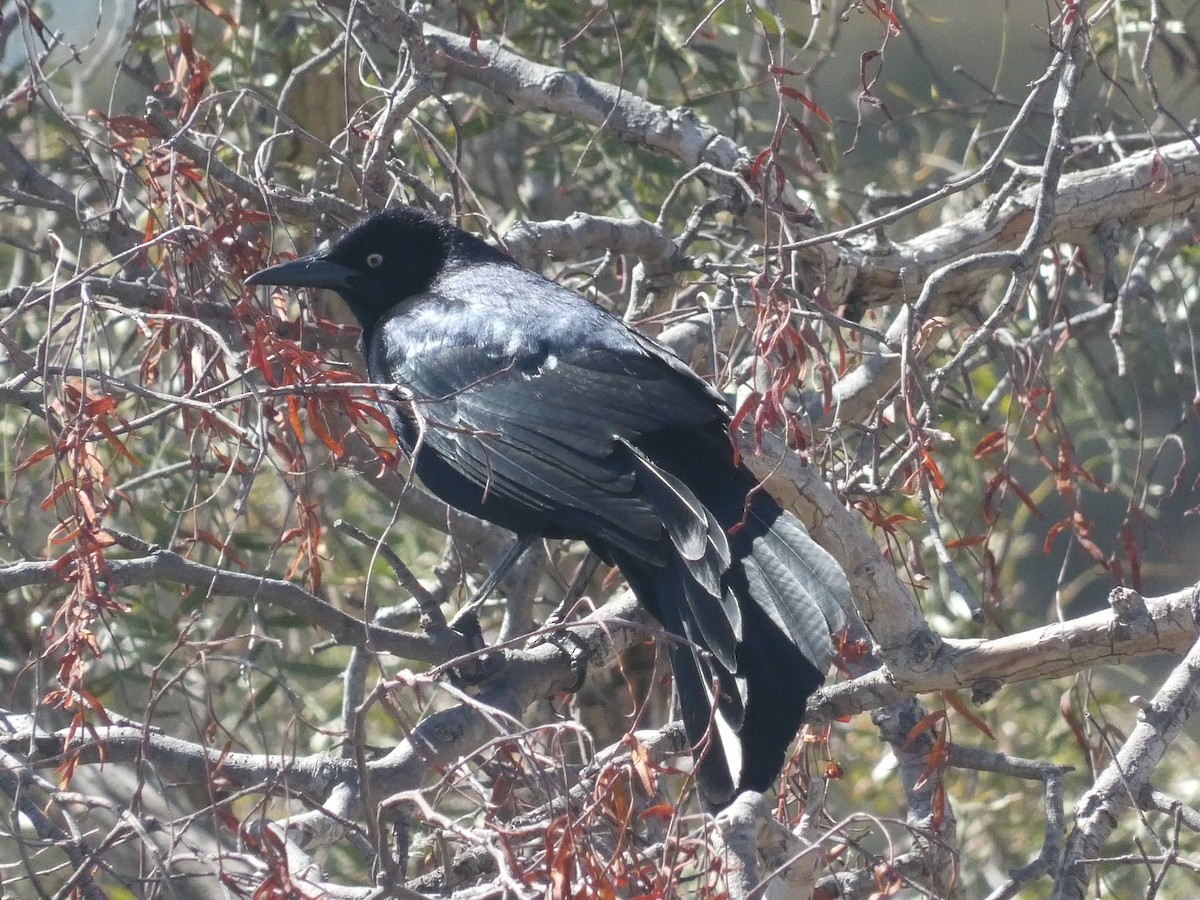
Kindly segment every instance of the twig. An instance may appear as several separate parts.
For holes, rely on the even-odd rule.
[[[342,519],[334,521],[334,528],[370,548],[384,559],[392,569],[401,586],[405,588],[416,601],[422,617],[421,627],[429,635],[447,626],[440,604],[428,589],[424,587],[407,566],[391,548],[380,539],[373,538],[352,524]]]
[[[108,563],[115,585],[136,585],[160,583],[178,583],[206,589],[211,596],[231,596],[274,604],[329,632],[338,644],[369,647],[375,651],[392,653],[405,658],[437,663],[446,660],[441,643],[427,636],[386,628],[365,622],[340,610],[290,582],[223,570],[189,560],[173,551],[159,549],[156,553],[133,559],[113,559]],[[0,592],[32,585],[63,584],[63,575],[56,570],[54,561],[29,561],[0,566]]]

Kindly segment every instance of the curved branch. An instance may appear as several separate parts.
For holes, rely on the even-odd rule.
[[[109,726],[48,732],[37,729],[31,715],[3,716],[8,731],[0,732],[0,752],[19,754],[38,767],[58,765],[66,755],[77,754],[81,763],[132,762],[144,757],[187,779],[207,779],[217,767],[229,782],[240,787],[275,781],[298,793],[323,794],[353,770],[356,761],[330,752],[292,758],[269,754],[228,753],[167,735],[150,727]],[[542,642],[523,649],[504,651],[496,673],[476,699],[428,715],[390,754],[366,764],[376,792],[391,794],[422,787],[436,779],[435,768],[454,764],[495,736],[494,718],[485,714],[489,708],[515,717],[536,700],[566,689],[579,680],[572,654],[556,643]],[[644,639],[651,619],[628,591],[579,622],[564,626],[595,668],[611,665],[620,653]],[[6,572],[12,585],[12,566],[0,570],[0,585]],[[32,570],[26,566],[17,577],[28,577]]]
[[[113,579],[112,590],[119,591],[123,585],[140,585],[165,582],[206,589],[210,596],[228,596],[269,603],[284,609],[329,632],[336,643],[390,653],[412,660],[441,663],[470,649],[460,634],[422,635],[371,624],[340,610],[318,597],[289,582],[267,577],[226,571],[189,560],[173,551],[158,549],[146,556],[133,559],[111,559],[108,564]],[[0,593],[32,585],[60,585],[66,580],[53,561],[29,561],[0,566]]]
[[[31,717],[5,715],[5,721],[11,731],[0,732],[0,752],[18,755],[34,768],[47,768],[60,765],[64,759],[75,756],[80,764],[134,763],[144,758],[171,772],[182,781],[205,782],[219,772],[229,783],[241,787],[269,782],[294,792],[321,795],[352,770],[353,760],[343,759],[330,752],[300,757],[289,757],[270,754],[230,753],[173,737],[151,727],[123,725],[104,725],[84,730],[68,729],[51,732],[36,728]]]
[[[1055,213],[1046,235],[1046,244],[1065,242],[1085,243],[1103,221],[1116,221],[1126,230],[1181,219],[1200,209],[1200,146],[1191,139],[1130,154],[1127,158],[1107,166],[1063,175],[1057,185]],[[985,202],[977,209],[904,242],[883,247],[874,241],[869,248],[858,242],[839,247],[839,264],[849,268],[853,276],[828,279],[842,289],[833,303],[851,304],[858,308],[917,299],[929,274],[950,262],[976,253],[1016,250],[1029,230],[1042,184],[1033,182],[997,203]],[[996,272],[992,267],[959,272],[942,283],[934,314],[970,302]]]
[[[820,723],[901,700],[916,693],[968,689],[988,697],[1002,684],[1070,675],[1098,665],[1113,665],[1158,653],[1180,653],[1197,638],[1200,609],[1200,582],[1188,588],[1165,596],[1144,599],[1144,609],[1131,617],[1117,604],[1113,609],[995,639],[944,639],[926,669],[904,671],[889,665],[853,680],[827,688],[810,702],[809,721]],[[1113,595],[1126,596],[1122,590]]]
[[[1143,707],[1138,723],[1121,749],[1077,804],[1074,830],[1069,839],[1058,870],[1052,897],[1056,900],[1073,900],[1088,894],[1089,866],[1083,861],[1096,858],[1104,843],[1117,824],[1117,817],[1149,784],[1154,771],[1183,726],[1200,705],[1200,641],[1197,641],[1151,701]]]

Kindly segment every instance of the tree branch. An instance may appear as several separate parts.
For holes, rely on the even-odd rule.
[[[291,583],[277,579],[221,570],[189,560],[173,551],[158,549],[150,555],[133,559],[111,559],[108,564],[113,580],[112,591],[119,591],[123,585],[169,583],[182,584],[207,590],[209,596],[228,596],[269,603],[293,613],[330,633],[338,644],[363,647],[413,660],[441,663],[465,653],[470,649],[458,634],[459,644],[447,640],[444,632],[438,632],[437,637],[401,631],[367,623],[332,606],[324,600]],[[53,561],[27,561],[0,566],[0,593],[32,585],[61,585],[65,580]]]
[[[922,670],[896,671],[890,665],[860,677],[825,689],[810,703],[809,713],[811,722],[824,722],[897,701],[916,693],[965,689],[989,696],[1001,685],[1034,679],[1062,677],[1099,665],[1114,665],[1157,653],[1179,653],[1196,639],[1200,584],[1159,598],[1146,598],[1146,614],[1130,621],[1113,609],[995,639],[942,639],[939,649]]]
[[[1045,245],[1067,242],[1086,244],[1102,221],[1115,220],[1126,230],[1174,221],[1200,210],[1200,147],[1191,139],[1133,153],[1116,163],[1094,169],[1062,175],[1057,187],[1055,212],[1045,236]],[[977,253],[1015,250],[1026,237],[1042,185],[1030,184],[995,205],[986,202],[975,210],[903,242],[881,246],[873,242],[870,247],[841,247],[841,261],[854,274],[839,281],[846,286],[830,299],[862,308],[917,298],[931,274],[948,263]],[[974,301],[997,269],[986,267],[961,271],[941,283],[933,315]]]
[[[1128,807],[1137,805],[1137,801],[1159,763],[1183,726],[1200,705],[1200,639],[1192,646],[1180,664],[1174,669],[1152,701],[1144,706],[1138,716],[1138,723],[1118,753],[1076,805],[1075,826],[1070,836],[1058,870],[1052,895],[1053,900],[1080,900],[1087,895],[1090,867],[1084,861],[1098,857],[1102,846],[1117,824],[1119,815]]]

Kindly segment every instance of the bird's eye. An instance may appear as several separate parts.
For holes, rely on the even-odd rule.
[[[383,261],[383,255],[379,253],[371,253],[366,258],[366,263],[369,268],[376,269],[382,265]]]

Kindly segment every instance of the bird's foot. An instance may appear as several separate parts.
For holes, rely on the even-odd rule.
[[[559,629],[547,634],[541,635],[534,639],[530,644],[546,643],[550,644],[567,654],[570,660],[571,671],[576,675],[576,679],[564,692],[573,694],[580,690],[585,682],[588,670],[589,660],[589,649],[585,640],[574,632],[568,629]]]
[[[454,685],[461,688],[476,687],[485,682],[494,675],[500,666],[500,657],[490,654],[483,654],[472,658],[460,665],[450,667],[447,671],[451,681]]]
[[[475,616],[498,584],[511,570],[536,539],[532,535],[518,535],[515,541],[505,552],[471,599],[460,610],[451,622],[451,627],[458,627],[458,623],[470,616]]]
[[[453,627],[465,638],[469,650],[463,662],[449,667],[447,671],[452,682],[458,687],[474,687],[488,679],[499,667],[499,659],[491,654],[480,652],[486,650],[487,646],[483,636],[478,617],[474,612],[456,617]]]

